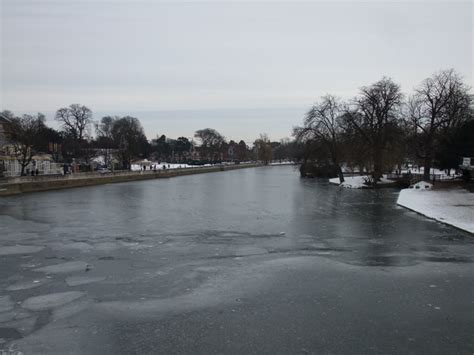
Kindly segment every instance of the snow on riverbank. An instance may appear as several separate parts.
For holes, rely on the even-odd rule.
[[[270,166],[274,166],[287,165],[295,165],[295,162],[291,161],[281,161],[279,162],[273,162],[269,163]]]
[[[421,214],[427,217],[453,226],[474,234],[474,193],[470,193],[465,190],[458,188],[459,189],[436,190],[401,189],[398,199],[397,204]]]
[[[364,183],[370,178],[367,176],[354,176],[350,177],[344,177],[344,181],[341,185],[339,178],[333,178],[328,180],[332,184],[338,185],[342,187],[349,188],[353,188],[358,189],[362,188],[366,188],[370,187]],[[386,179],[387,178],[381,178],[381,180],[376,184],[379,186],[389,185],[394,184],[394,181]]]
[[[203,167],[208,167],[212,166],[211,164],[197,165],[191,165],[183,163],[179,164],[175,163],[157,163],[149,162],[148,161],[146,170],[153,170],[156,166],[156,170],[176,169],[189,168]],[[132,164],[131,169],[133,171],[139,171],[143,170],[142,164]]]

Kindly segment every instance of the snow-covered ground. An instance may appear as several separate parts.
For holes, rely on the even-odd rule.
[[[470,193],[460,188],[443,190],[417,189],[410,188],[401,190],[398,199],[397,204],[433,219],[456,227],[474,234],[474,193]]]
[[[212,166],[211,164],[199,165],[191,165],[182,163],[178,164],[170,163],[162,163],[158,164],[157,162],[150,162],[152,163],[145,168],[149,171],[151,167],[152,171],[155,165],[157,170],[170,169],[191,168],[193,168],[205,166]],[[141,164],[132,164],[131,169],[133,171],[139,171],[143,169]]]
[[[431,176],[435,175],[437,180],[451,180],[457,177],[461,177],[461,174],[456,174],[456,169],[450,169],[449,174],[447,170],[440,169],[436,168],[430,168],[430,174]],[[416,175],[417,174],[423,174],[425,168],[410,165],[408,168],[404,168],[400,170],[400,174],[404,174],[409,173]],[[344,174],[364,174],[364,172],[361,173],[359,168],[353,168],[343,164],[341,168]],[[397,169],[396,167],[393,167],[393,173],[395,173]]]
[[[364,183],[370,178],[367,176],[354,176],[350,177],[344,177],[344,183],[340,184],[340,182],[339,178],[334,178],[328,180],[332,184],[338,185],[342,187],[349,188],[366,188],[370,187]],[[394,184],[394,181],[386,179],[387,178],[382,178],[378,183],[379,186],[388,185]]]
[[[454,169],[450,169],[448,175],[448,170],[444,170],[436,168],[431,168],[430,171],[431,178],[434,176],[432,175],[436,176],[436,180],[453,180],[454,178],[458,178],[462,176],[462,174],[456,174],[456,172]],[[399,172],[402,174],[410,173],[415,174],[423,174],[424,170],[424,168],[422,167],[418,168],[413,168],[407,169],[403,169]]]
[[[292,165],[296,164],[292,161],[274,161],[276,162],[272,162],[268,165],[274,166],[283,165]]]

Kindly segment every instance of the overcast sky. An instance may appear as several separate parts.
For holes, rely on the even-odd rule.
[[[263,131],[276,140],[290,135],[292,127],[300,123],[305,112],[320,95],[330,93],[349,98],[355,95],[360,86],[367,85],[387,75],[402,85],[404,91],[409,92],[423,79],[439,69],[454,68],[472,85],[473,55],[473,2],[352,1],[310,2],[244,2],[214,1],[202,2],[119,0],[1,0],[1,67],[0,110],[8,109],[18,114],[35,111],[45,112],[50,120],[58,108],[74,103],[85,104],[93,110],[95,120],[106,114],[132,114],[140,119],[149,138],[163,133],[170,137],[191,136],[196,129],[213,127],[229,138],[251,141]]]

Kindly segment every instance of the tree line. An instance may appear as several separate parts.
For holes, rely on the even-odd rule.
[[[384,173],[399,170],[409,161],[424,168],[423,179],[429,181],[431,168],[449,169],[458,168],[460,156],[474,156],[474,120],[473,97],[469,87],[458,73],[451,69],[438,72],[421,82],[409,96],[403,94],[399,85],[390,78],[385,77],[371,85],[362,87],[357,95],[351,100],[345,100],[329,94],[320,98],[307,113],[301,126],[295,127],[293,134],[298,142],[303,145],[303,157],[302,174],[308,171],[337,176],[343,181],[342,166],[367,172],[371,177],[371,183],[376,184]]]
[[[183,136],[173,139],[160,134],[154,139],[148,140],[138,118],[130,116],[104,116],[98,122],[94,121],[92,110],[85,105],[74,104],[58,109],[54,118],[61,125],[59,130],[46,126],[44,114],[15,116],[11,111],[3,111],[2,115],[10,121],[5,130],[11,144],[10,154],[16,156],[21,166],[21,174],[25,175],[25,170],[32,160],[34,155],[40,153],[50,153],[55,161],[68,163],[75,162],[81,165],[87,171],[95,157],[101,156],[105,166],[111,166],[115,160],[118,169],[130,169],[134,160],[151,159],[158,161],[175,162],[195,164],[218,163],[224,161],[238,161],[259,160],[266,164],[275,159],[290,159],[294,150],[291,142],[287,139],[280,142],[271,142],[266,134],[262,134],[250,148],[243,139],[238,142],[233,140],[227,141],[225,137],[213,128],[207,128],[196,131],[192,140]]]

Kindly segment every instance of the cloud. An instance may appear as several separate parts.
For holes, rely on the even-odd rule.
[[[401,84],[403,90],[408,91],[436,70],[454,67],[472,83],[472,3],[468,2],[341,2],[238,2],[96,1],[73,1],[3,0],[2,5],[1,108],[16,111],[53,111],[72,102],[82,102],[97,111],[128,110],[132,112],[192,109],[278,108],[299,107],[305,109],[319,96],[328,92],[345,97],[355,96],[359,87],[371,83],[386,74]]]

